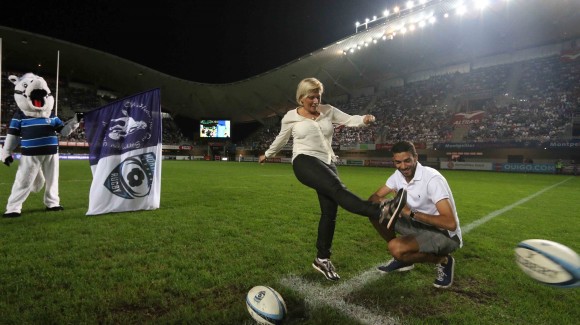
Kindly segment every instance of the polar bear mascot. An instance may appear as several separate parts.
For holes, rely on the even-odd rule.
[[[43,78],[31,73],[27,73],[20,77],[11,75],[7,78],[15,85],[14,98],[19,109],[11,119],[5,142],[0,158],[7,167],[13,162],[12,152],[20,145],[21,149],[21,158],[3,218],[20,217],[23,203],[32,191],[37,192],[45,185],[44,202],[47,211],[58,211],[64,209],[60,204],[58,184],[59,175],[58,132],[63,136],[67,136],[79,127],[79,123],[76,116],[72,119],[64,123],[57,117],[51,114],[55,101],[46,82]]]

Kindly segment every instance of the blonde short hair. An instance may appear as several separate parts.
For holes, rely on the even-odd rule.
[[[310,94],[315,93],[322,95],[324,88],[322,83],[318,79],[314,78],[304,78],[298,85],[296,95],[296,100],[299,105],[302,105],[300,100]]]

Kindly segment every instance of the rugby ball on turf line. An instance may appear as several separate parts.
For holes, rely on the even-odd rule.
[[[529,276],[538,281],[545,284],[557,287],[576,287],[580,286],[580,256],[568,247],[559,243],[547,240],[539,239],[528,239],[519,243],[515,249],[516,264]]]
[[[282,324],[287,312],[286,305],[281,295],[276,291],[270,287],[259,285],[261,286],[256,286],[250,289],[246,297],[246,305],[250,314],[258,323],[272,325]]]

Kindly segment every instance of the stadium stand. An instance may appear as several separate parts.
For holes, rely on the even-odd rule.
[[[567,141],[576,138],[573,133],[573,125],[580,106],[580,60],[570,62],[562,61],[558,54],[524,61],[480,68],[467,73],[453,73],[431,77],[427,79],[389,88],[377,95],[357,97],[338,107],[351,114],[375,114],[378,122],[372,127],[356,129],[336,128],[333,145],[340,146],[364,143],[393,143],[402,139],[409,139],[417,143],[424,143],[428,149],[438,142],[456,142],[460,143],[481,142],[508,143],[515,142],[536,141],[540,143],[557,140]],[[277,134],[279,126],[270,125],[261,129],[245,141],[257,152],[264,150]],[[455,119],[457,114],[471,115],[482,112],[483,118],[470,120],[467,124],[457,123]]]
[[[571,138],[573,121],[578,109],[580,98],[580,60],[563,63],[557,55],[515,63],[481,68],[465,74],[458,73],[443,75],[390,88],[379,94],[354,98],[339,107],[350,114],[374,114],[377,118],[377,124],[371,128],[351,129],[336,128],[333,144],[348,145],[360,143],[391,143],[404,138],[429,144],[442,141],[513,141],[567,139]],[[59,115],[68,120],[76,112],[84,112],[103,105],[116,98],[98,96],[95,91],[78,84],[71,86],[61,82],[59,86]],[[239,145],[250,144],[258,150],[264,149],[276,134],[279,126],[275,117],[273,121],[263,127],[250,137],[239,141]],[[187,139],[168,113],[164,119],[164,138],[167,143],[176,144],[191,143],[195,139]],[[452,124],[454,114],[460,112],[467,113],[475,109],[485,111],[485,117],[478,123],[467,125],[467,132],[457,131],[457,126]],[[15,111],[11,83],[2,83],[2,120],[7,122]],[[71,134],[70,140],[84,141],[83,130]],[[1,77],[6,81],[8,74],[20,74],[16,72],[3,72]],[[47,82],[54,85],[57,81],[48,75]]]
[[[505,63],[500,60],[494,64],[492,58],[485,64],[470,63],[470,68],[457,71],[451,69],[444,73],[432,73],[423,77],[403,79],[400,84],[382,88],[378,80],[375,87],[365,87],[349,96],[327,97],[322,99],[351,114],[374,114],[378,121],[371,127],[358,129],[336,127],[332,146],[343,156],[348,157],[349,152],[340,152],[342,147],[351,149],[361,144],[390,144],[402,139],[408,139],[428,149],[436,148],[439,143],[504,143],[508,144],[529,142],[538,147],[550,141],[561,141],[566,145],[574,145],[580,136],[577,131],[580,127],[580,60],[564,60],[560,54],[542,55],[540,48],[536,54],[527,59]],[[103,91],[82,83],[61,81],[58,86],[58,115],[65,119],[72,117],[75,112],[85,112],[117,99],[115,91]],[[236,139],[231,146],[240,148],[245,157],[256,156],[266,149],[278,132],[281,115],[277,114],[261,120],[262,125],[247,137]],[[171,115],[166,113],[163,120],[163,134],[164,144],[191,147],[188,155],[193,156],[207,151],[207,141],[202,141],[190,132],[181,129]],[[12,85],[8,82],[2,82],[2,124],[3,132],[16,107],[14,102]],[[490,158],[474,157],[464,157],[451,151],[436,155],[431,154],[430,160],[449,159],[456,156],[470,160],[484,160]],[[80,128],[64,142],[86,142],[84,130]],[[525,153],[526,160],[547,161],[547,157],[535,157],[533,153]],[[48,74],[46,78],[51,89],[56,89],[56,79]],[[8,75],[24,73],[10,70],[2,73],[2,79],[7,80]],[[563,154],[563,159],[580,160],[577,154]],[[180,150],[173,150],[171,154],[180,154]],[[237,157],[238,153],[231,153],[231,157]]]

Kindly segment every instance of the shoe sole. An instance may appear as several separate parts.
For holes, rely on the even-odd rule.
[[[391,271],[386,271],[382,270],[379,268],[377,268],[380,272],[385,273],[403,272],[412,270],[414,267],[414,265],[409,265],[411,266],[408,266]]]
[[[313,268],[315,269],[324,275],[327,280],[333,281],[337,281],[341,278],[339,277],[335,278],[331,278],[327,276],[326,272],[320,268],[314,263],[312,263]]]
[[[402,210],[406,203],[407,192],[404,188],[401,193],[401,196],[393,214],[392,215],[387,225],[387,229],[392,229],[391,226],[393,226],[394,228],[395,219],[398,218]]]

